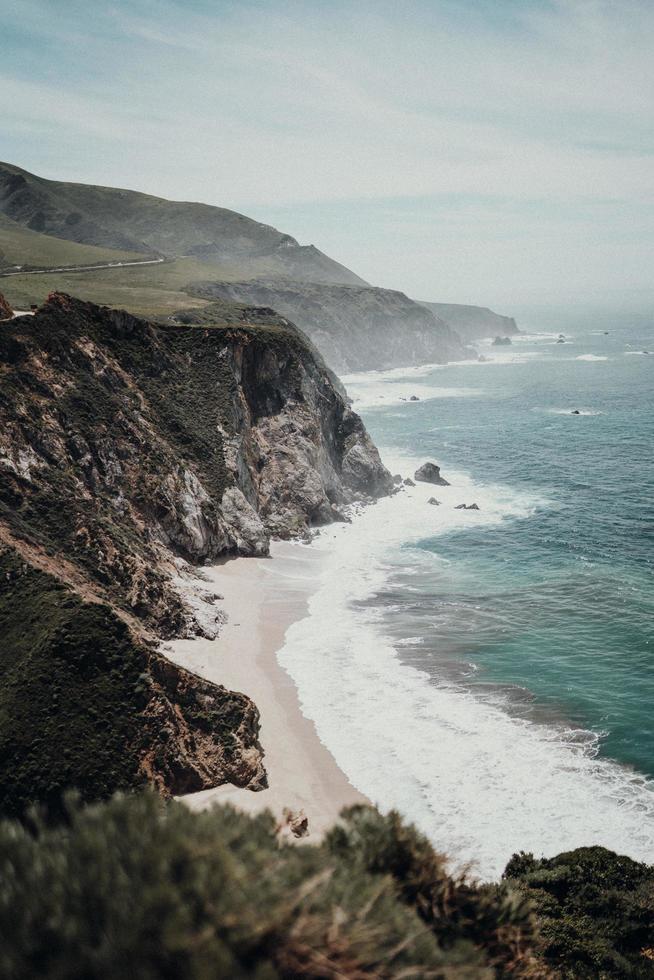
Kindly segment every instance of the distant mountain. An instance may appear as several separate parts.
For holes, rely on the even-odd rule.
[[[281,275],[321,282],[364,284],[362,279],[312,246],[302,246],[291,236],[231,210],[199,203],[172,201],[129,190],[49,180],[39,177],[11,164],[0,163],[0,211],[16,224],[47,236],[87,245],[166,257],[195,256],[209,263],[238,263],[239,275],[248,274],[248,264],[253,263],[253,274]]]
[[[454,329],[464,342],[473,342],[487,337],[502,336],[511,336],[520,332],[514,318],[497,314],[488,308],[468,305],[422,302],[423,306],[442,319]]]
[[[187,289],[193,295],[212,300],[228,300],[273,308],[305,331],[333,369],[338,372],[389,368],[430,362],[439,363],[470,356],[470,350],[465,348],[456,332],[441,318],[401,292],[367,286],[334,285],[272,280],[249,280],[238,282],[215,282],[195,283]]]

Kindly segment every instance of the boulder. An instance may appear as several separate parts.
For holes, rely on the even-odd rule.
[[[394,485],[398,485],[402,484],[402,478],[401,474],[394,474],[392,480],[393,478],[393,483]]]
[[[416,402],[414,401],[418,401],[421,399],[417,396],[413,395],[411,395],[409,399],[409,401]]]
[[[414,478],[416,481],[429,483],[434,485],[449,486],[449,482],[444,479],[440,473],[440,467],[434,463],[430,462],[426,462],[415,471]]]
[[[463,503],[456,506],[455,509],[472,510],[480,510],[479,506],[475,503],[468,505]]]
[[[507,336],[503,337],[501,336],[496,336],[492,342],[493,346],[506,346],[512,344],[511,338]]]
[[[415,487],[415,483],[409,478],[405,478],[403,481],[403,485],[411,487]]]
[[[571,414],[576,415],[581,415],[580,410],[575,409],[575,410],[572,411]]]
[[[438,500],[434,497],[430,497],[428,500],[428,504],[438,506],[440,505],[440,501]]]

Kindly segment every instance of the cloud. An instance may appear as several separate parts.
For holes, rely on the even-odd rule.
[[[562,253],[572,270],[584,263],[600,287],[610,262],[625,266],[625,279],[646,281],[644,257],[654,226],[654,133],[652,129],[654,6],[635,0],[544,0],[534,3],[445,0],[437,4],[410,0],[399,9],[389,3],[240,2],[117,2],[102,9],[62,0],[55,20],[51,5],[29,2],[25,18],[35,26],[32,76],[25,76],[24,61],[5,61],[0,105],[11,123],[8,133],[16,163],[52,159],[36,141],[55,143],[85,136],[84,159],[59,154],[59,177],[115,183],[179,198],[204,200],[263,216],[287,214],[286,231],[308,228],[308,235],[379,282],[385,277],[430,295],[430,269],[458,284],[462,255],[485,290],[496,289],[497,264],[492,257],[502,253],[505,276],[519,268],[524,290],[539,289],[560,275]],[[365,247],[349,216],[365,201],[367,227],[385,240]],[[399,250],[393,203],[404,199],[412,219],[399,226],[406,239]],[[619,209],[638,217],[630,239]],[[532,237],[540,224],[551,230],[547,246]],[[443,212],[442,198],[458,199],[455,209]],[[68,31],[77,40],[73,48],[61,47]],[[438,222],[439,247],[433,252],[434,221]],[[598,240],[615,235],[616,243],[599,247]],[[582,222],[569,216],[589,208]],[[21,22],[18,6],[12,24]]]

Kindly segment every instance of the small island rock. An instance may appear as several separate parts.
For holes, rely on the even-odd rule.
[[[444,479],[440,473],[440,467],[432,462],[426,462],[415,471],[414,478],[416,481],[429,483],[434,485],[449,486],[449,482]]]

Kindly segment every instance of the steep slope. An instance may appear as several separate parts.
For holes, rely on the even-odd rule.
[[[326,285],[265,279],[239,282],[215,282],[193,283],[187,290],[193,295],[208,299],[224,299],[270,306],[293,321],[307,333],[332,368],[338,372],[389,368],[430,362],[438,363],[470,356],[457,335],[443,320],[400,292],[366,286]]]
[[[129,190],[48,180],[38,177],[10,164],[0,163],[0,211],[14,222],[45,235],[94,246],[167,256],[196,256],[210,263],[238,262],[242,275],[251,261],[271,274],[284,274],[318,281],[362,283],[361,279],[311,246],[300,246],[294,238],[231,210],[198,203],[171,201]]]
[[[392,482],[358,417],[350,410],[318,356],[298,329],[266,310],[227,306],[211,325],[162,327],[55,293],[36,315],[7,321],[0,330],[0,544],[8,566],[0,576],[0,601],[4,642],[0,663],[5,694],[0,706],[0,784],[17,807],[32,799],[52,799],[69,783],[81,785],[89,798],[147,779],[163,791],[178,792],[226,781],[260,786],[263,777],[256,710],[249,700],[204,683],[162,659],[148,644],[150,638],[202,631],[213,635],[220,617],[213,595],[198,587],[197,609],[191,610],[175,589],[174,577],[188,574],[188,563],[199,564],[230,554],[266,554],[271,533],[289,537],[340,517],[341,506],[388,492]],[[66,690],[89,702],[78,723],[73,722]],[[61,752],[61,766],[48,763]]]
[[[148,258],[141,253],[96,247],[49,236],[32,230],[14,221],[0,211],[0,273],[13,272],[19,267],[25,270],[55,267],[74,267],[96,265],[113,262],[133,261]]]
[[[452,327],[464,342],[473,342],[484,338],[498,336],[510,336],[520,333],[514,318],[497,314],[488,308],[466,305],[425,302],[421,304]]]
[[[53,576],[30,565],[19,551],[0,547],[0,809],[5,814],[19,814],[34,801],[46,804],[53,813],[59,809],[62,788],[74,787],[86,801],[105,798],[117,789],[126,790],[150,783],[166,795],[194,791],[226,781],[256,789],[266,785],[258,740],[258,711],[247,697],[213,685],[172,665],[137,638],[107,604],[85,601]]]

